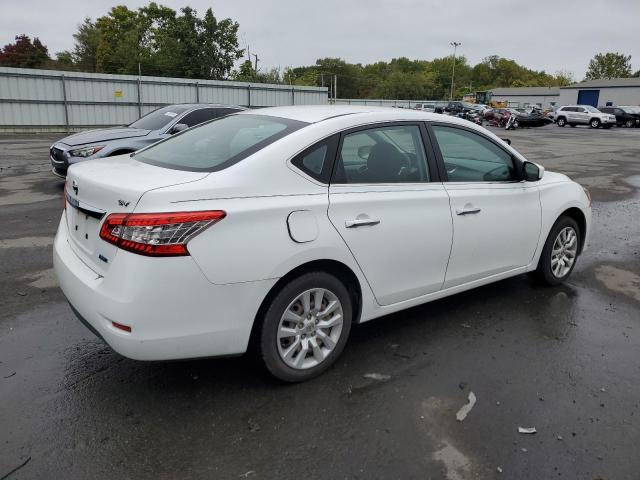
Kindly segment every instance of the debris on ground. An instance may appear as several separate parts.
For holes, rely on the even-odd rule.
[[[28,294],[25,292],[21,291],[17,291],[16,294],[20,296],[25,296]]]
[[[518,432],[524,434],[533,434],[537,433],[537,431],[535,427],[518,427]]]
[[[13,375],[17,375],[16,374],[15,370],[14,372],[8,375],[3,377],[4,378],[6,379],[15,376]]]
[[[250,476],[255,474],[256,472],[252,470],[250,470],[244,473],[245,474],[240,474],[239,477],[242,478],[248,478]]]
[[[261,428],[259,424],[255,421],[251,419],[249,419],[247,423],[248,423],[250,431],[251,432],[256,432],[260,430]]]
[[[464,328],[471,328],[471,325],[467,323],[461,323],[460,326]]]
[[[468,403],[461,407],[459,411],[457,412],[456,417],[457,421],[463,421],[476,403],[476,397],[474,393],[470,392],[468,396]]]
[[[464,390],[466,388],[467,384],[466,382],[460,382],[459,385],[460,390]]]
[[[363,375],[363,378],[370,379],[378,381],[386,381],[390,379],[392,377],[389,375],[377,373],[367,373]]]
[[[498,473],[503,473],[503,470],[499,465],[496,469]]]

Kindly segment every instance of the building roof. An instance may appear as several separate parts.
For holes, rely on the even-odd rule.
[[[550,96],[559,95],[559,87],[515,87],[513,88],[494,88],[490,90],[494,96]]]
[[[562,87],[560,87],[564,89],[571,88],[600,87],[640,87],[640,77],[632,77],[628,78],[620,78],[602,79],[588,80],[581,82]]]

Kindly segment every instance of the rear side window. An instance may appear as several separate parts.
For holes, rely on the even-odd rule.
[[[260,115],[242,114],[227,116],[185,131],[139,152],[132,157],[141,162],[172,169],[194,171],[214,171],[224,169],[258,151],[270,144],[307,125],[307,123],[283,118]]]
[[[308,175],[317,180],[324,183],[328,183],[331,175],[331,171],[339,138],[338,134],[317,143],[311,147],[308,148],[292,160],[292,164]]]

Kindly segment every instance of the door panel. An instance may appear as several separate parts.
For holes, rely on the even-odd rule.
[[[527,265],[532,261],[538,241],[541,225],[541,211],[538,188],[535,184],[526,182],[500,184],[496,183],[445,184],[450,197],[454,229],[453,245],[445,282],[444,288],[455,286]],[[472,211],[465,215],[463,211]]]
[[[331,185],[330,190],[329,218],[346,243],[363,272],[379,304],[388,305],[437,291],[442,287],[452,240],[452,223],[448,196],[441,182],[421,185]]]
[[[443,288],[448,288],[528,265],[533,257],[538,240],[541,223],[541,210],[538,187],[535,183],[519,181],[518,167],[509,151],[481,133],[465,128],[435,124],[432,128],[438,154],[447,176],[444,185],[449,195],[454,234],[452,249]]]

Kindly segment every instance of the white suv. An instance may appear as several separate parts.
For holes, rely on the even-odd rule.
[[[597,109],[589,105],[573,105],[571,106],[563,106],[557,109],[555,113],[555,122],[559,127],[563,127],[568,124],[572,127],[579,125],[588,125],[592,128],[599,128],[597,127],[609,128],[616,124],[616,116],[601,112]]]

